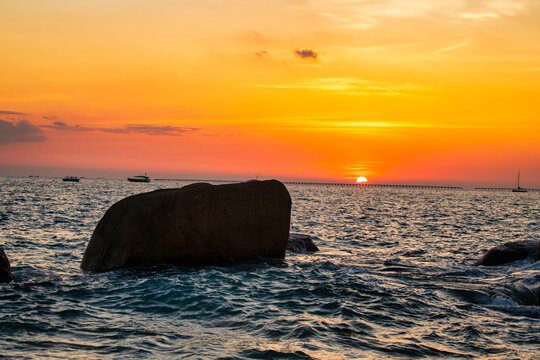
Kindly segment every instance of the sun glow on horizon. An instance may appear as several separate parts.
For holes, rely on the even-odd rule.
[[[358,177],[356,180],[356,183],[364,183],[368,182],[368,179],[366,177],[360,176],[362,177]]]

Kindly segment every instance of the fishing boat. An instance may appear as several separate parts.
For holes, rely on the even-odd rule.
[[[81,180],[77,177],[73,176],[67,176],[63,178],[62,177],[62,181],[69,182],[78,182]]]
[[[516,185],[512,190],[512,192],[527,192],[527,189],[520,187],[520,171],[518,171],[517,179],[516,184]]]
[[[128,178],[128,181],[131,182],[150,182],[150,178],[145,174],[146,175],[139,175],[131,177]]]

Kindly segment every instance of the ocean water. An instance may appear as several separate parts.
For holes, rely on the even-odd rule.
[[[310,234],[321,251],[313,254],[288,253],[284,264],[244,265],[226,268],[180,269],[168,266],[101,273],[85,272],[79,269],[80,260],[93,229],[108,207],[125,196],[160,188],[180,187],[188,183],[174,182],[129,183],[121,180],[82,179],[80,183],[64,183],[60,179],[38,178],[0,178],[0,242],[10,259],[16,282],[0,286],[0,357],[23,359],[74,358],[276,359],[457,358],[531,359],[540,357],[540,307],[522,305],[516,294],[540,284],[540,264],[528,259],[497,267],[473,267],[469,265],[490,247],[511,240],[540,240],[540,193],[489,192],[469,190],[426,190],[288,185],[293,202],[291,231]]]

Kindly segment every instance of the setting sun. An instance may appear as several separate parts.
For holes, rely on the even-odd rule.
[[[369,180],[365,177],[358,177],[356,180],[357,183],[364,183],[368,181]]]

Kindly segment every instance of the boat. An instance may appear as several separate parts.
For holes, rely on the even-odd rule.
[[[128,178],[128,181],[131,182],[150,182],[150,178],[145,174],[146,175],[139,175],[131,177]]]
[[[516,188],[515,186],[512,190],[512,192],[527,192],[528,190],[524,188],[520,187],[519,183],[520,181],[520,171],[518,171],[518,174],[516,184]]]
[[[78,182],[81,180],[78,177],[74,176],[67,176],[63,178],[62,177],[62,181],[69,182]]]

